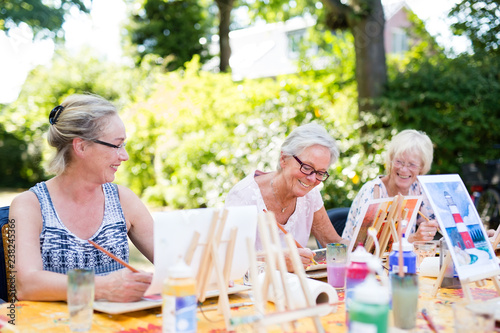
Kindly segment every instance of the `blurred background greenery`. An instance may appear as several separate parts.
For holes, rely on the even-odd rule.
[[[436,145],[432,173],[461,173],[461,164],[499,158],[493,145],[500,142],[500,71],[498,37],[500,26],[498,1],[457,1],[450,15],[456,20],[451,31],[470,38],[472,50],[461,54],[449,54],[426,32],[422,20],[409,13],[412,26],[407,32],[412,40],[411,48],[402,56],[392,57],[367,50],[380,44],[381,28],[375,33],[367,33],[371,23],[380,23],[380,0],[324,1],[292,1],[194,0],[174,1],[150,0],[130,1],[129,17],[123,42],[125,54],[133,61],[126,64],[110,62],[85,49],[75,56],[59,46],[49,66],[37,66],[29,74],[16,101],[0,105],[0,188],[27,188],[40,181],[50,178],[43,167],[52,154],[45,141],[49,111],[70,94],[88,92],[98,94],[115,102],[127,127],[129,160],[118,170],[116,182],[130,187],[151,207],[167,207],[175,209],[221,206],[229,189],[253,169],[275,170],[281,143],[290,131],[304,123],[315,121],[323,125],[338,141],[341,151],[340,160],[329,170],[332,175],[322,190],[326,208],[348,206],[364,182],[384,172],[382,152],[387,141],[400,130],[413,128],[425,131]],[[297,61],[297,73],[269,78],[233,80],[225,46],[228,30],[239,28],[236,23],[231,25],[231,10],[239,6],[248,6],[251,20],[282,21],[308,12],[318,23],[311,28],[307,40],[302,40],[303,50],[313,41],[320,49],[318,56],[329,59],[327,65],[317,70],[305,50]],[[89,12],[90,1],[61,1],[53,5],[37,0],[29,0],[21,7],[17,2],[1,1],[0,28],[6,32],[23,21],[32,27],[36,38],[51,38],[62,44],[61,28],[66,12],[76,9]],[[219,33],[220,46],[218,67],[209,71],[201,69],[212,59],[200,40]],[[360,38],[368,39],[362,46]]]

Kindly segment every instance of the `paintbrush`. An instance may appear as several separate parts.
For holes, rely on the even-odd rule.
[[[427,311],[424,307],[421,312],[423,317],[426,321],[427,322],[430,329],[435,333],[439,332],[437,330],[437,329],[428,313],[427,312]]]
[[[90,240],[88,240],[88,242],[98,249],[103,252],[110,257],[122,265],[129,269],[133,272],[139,272],[138,270],[134,268],[126,262],[119,258],[113,254],[106,250],[102,247],[96,243]]]
[[[279,229],[286,235],[288,232],[283,228],[281,224],[276,221],[276,223]],[[294,241],[297,247],[299,248],[303,248],[303,246],[294,239]],[[311,258],[313,265],[318,265],[318,263],[313,259],[315,258]],[[267,211],[266,209],[262,210],[266,213],[267,213]]]

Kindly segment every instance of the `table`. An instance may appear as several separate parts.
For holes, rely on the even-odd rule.
[[[15,326],[11,329],[18,332],[69,332],[67,307],[65,302],[21,302],[15,303]],[[152,333],[161,331],[162,320],[161,315],[161,307],[152,309],[117,315],[112,315],[96,312],[93,318],[92,332]],[[419,299],[419,309],[426,308],[440,332],[453,332],[453,317],[451,303],[462,301],[463,294],[461,289],[440,289],[436,298],[431,297],[432,288],[435,278],[419,277],[420,294]],[[216,311],[207,311],[203,313],[198,311],[198,332],[217,333],[229,332],[225,329],[224,317]],[[327,332],[346,332],[345,319],[345,305],[339,304],[336,312],[320,318],[323,326]],[[498,297],[490,280],[485,287],[481,288],[471,286],[472,293],[475,301],[483,301]],[[305,318],[298,321],[297,332],[315,332],[311,318]],[[230,303],[252,302],[250,292],[242,292],[230,296]],[[235,317],[254,314],[252,305],[231,309],[231,316]],[[428,325],[419,312],[417,319],[417,327],[410,332],[430,332]],[[9,321],[10,302],[0,306],[0,320]],[[234,332],[252,332],[252,328],[249,324],[234,327]],[[212,298],[204,302],[204,307],[216,304],[218,298]],[[269,327],[268,332],[283,332],[279,326]],[[404,332],[406,331],[391,328],[391,332]],[[8,332],[10,329],[3,327],[0,332]],[[339,298],[343,299],[343,293],[339,293]]]

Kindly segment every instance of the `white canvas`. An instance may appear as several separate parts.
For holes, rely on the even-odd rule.
[[[209,229],[215,209],[209,208],[201,209],[179,210],[168,212],[156,212],[152,214],[154,219],[154,227],[155,271],[151,287],[146,291],[146,295],[156,294],[161,292],[163,282],[168,276],[168,269],[177,263],[180,258],[184,258],[196,230],[200,235],[199,244],[206,244]],[[232,228],[237,228],[236,240],[230,276],[231,281],[241,279],[249,267],[249,261],[247,249],[247,237],[254,245],[257,228],[257,206],[242,206],[240,207],[227,207],[228,214],[219,249],[219,262],[224,266],[227,245]],[[192,276],[196,277],[200,264],[202,253],[206,250],[206,246],[197,246],[191,264]],[[207,291],[217,287],[215,273],[212,274]],[[223,214],[221,209],[218,214]]]

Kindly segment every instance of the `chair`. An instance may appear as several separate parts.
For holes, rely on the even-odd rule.
[[[328,216],[333,226],[339,235],[341,236],[345,227],[345,226],[350,208],[351,207],[338,207],[340,208],[336,208],[328,209],[327,212]],[[322,248],[322,247],[318,241],[317,242],[318,248]]]
[[[1,236],[2,243],[0,247],[0,299],[4,302],[9,302],[8,283],[8,276],[10,276],[10,270],[7,264],[8,264],[9,248],[9,223],[8,225],[9,217],[9,205],[4,207],[0,207],[0,226],[2,233],[2,238]]]

